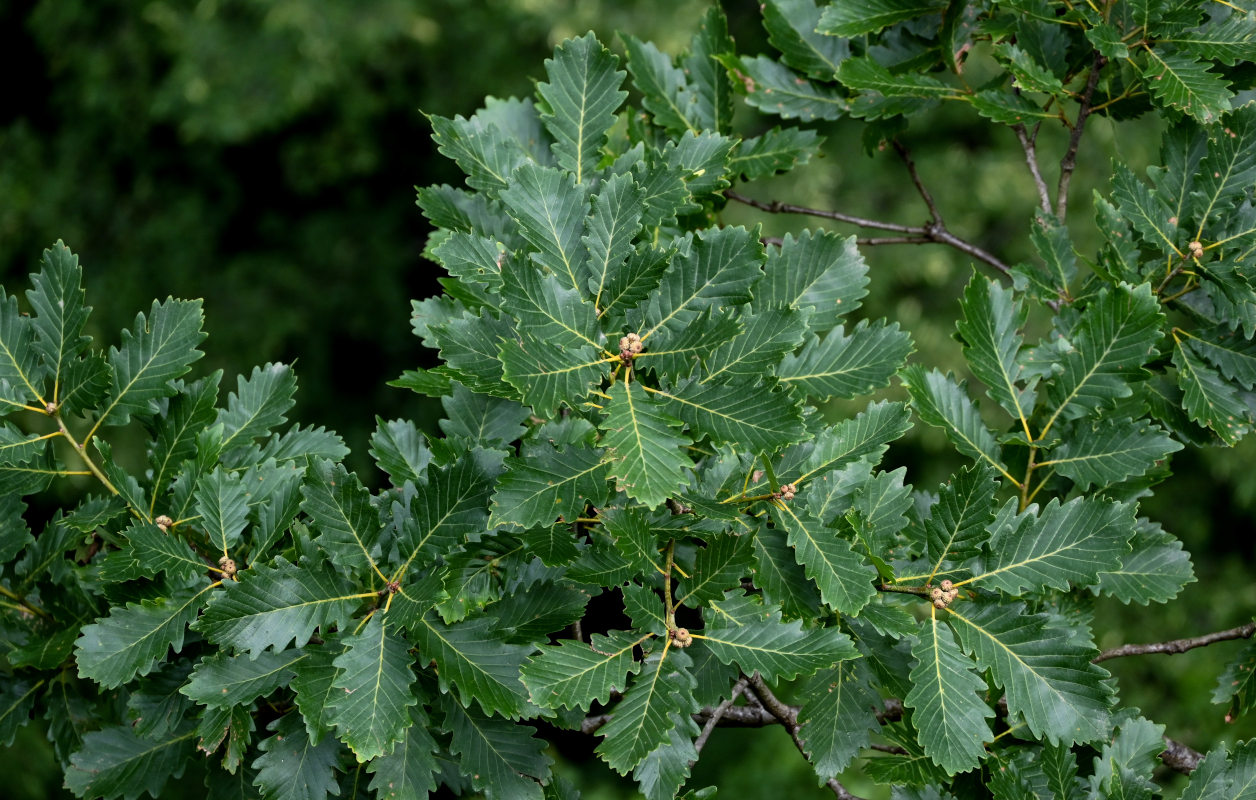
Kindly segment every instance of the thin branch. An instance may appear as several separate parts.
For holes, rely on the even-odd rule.
[[[778,201],[762,201],[742,195],[732,190],[725,190],[724,194],[727,198],[769,213],[783,213],[807,215],[849,223],[857,226],[903,233],[904,237],[857,240],[860,244],[921,244],[934,243],[945,244],[985,263],[1005,275],[1010,274],[1010,267],[997,257],[981,248],[954,235],[940,221],[932,221],[924,226],[910,226],[865,219],[836,212],[782,203]]]
[[[857,238],[855,243],[865,246],[874,246],[900,244],[922,244],[931,243],[935,241],[925,236],[904,236],[902,237],[875,237]]]
[[[773,693],[756,671],[749,679],[750,687],[763,705],[786,729],[798,750],[803,756],[805,760],[810,761],[805,745],[798,732],[800,727],[797,721],[798,708],[783,704]],[[835,778],[830,777],[826,783],[838,800],[861,800],[857,796],[852,794]]]
[[[1069,187],[1072,175],[1076,167],[1076,158],[1085,124],[1091,112],[1093,96],[1097,86],[1099,75],[1108,60],[1097,51],[1085,87],[1079,98],[1079,107],[1076,121],[1073,126],[1068,145],[1060,164],[1060,174],[1056,194],[1056,205],[1055,216],[1063,223],[1067,211]]]
[[[1139,644],[1127,644],[1101,652],[1092,661],[1096,663],[1113,658],[1135,655],[1154,654],[1176,654],[1222,641],[1251,638],[1256,632],[1256,621],[1244,625],[1195,637],[1162,642]]]
[[[1026,161],[1039,197],[1040,206],[1044,212],[1051,214],[1051,204],[1048,188],[1040,170],[1036,150],[1036,142],[1041,123],[1035,125],[1033,135],[1029,134],[1024,124],[1013,125],[1013,129],[1024,152]]]
[[[935,202],[919,175],[909,150],[896,139],[892,139],[892,146],[903,161],[914,185],[929,210],[932,222],[937,225],[942,225],[942,218]]]
[[[718,705],[710,714],[701,732],[694,742],[695,750],[700,754],[711,734],[726,712],[732,707],[739,696],[747,690],[748,678],[742,677],[734,686],[729,697]]]

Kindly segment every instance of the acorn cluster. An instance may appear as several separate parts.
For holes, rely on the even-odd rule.
[[[952,580],[946,579],[941,582],[940,587],[933,588],[930,595],[934,606],[939,609],[943,609],[949,606],[952,601],[958,596],[959,590],[953,586]]]
[[[156,516],[154,522],[159,529],[164,533],[168,532],[170,527],[173,525],[173,520],[167,515],[163,515]]]
[[[687,629],[682,627],[672,629],[669,633],[669,636],[675,646],[679,648],[686,648],[693,643],[693,637]]]
[[[234,560],[227,556],[223,556],[218,562],[220,571],[226,578],[234,578],[237,572],[237,566]]]
[[[778,491],[772,493],[775,499],[787,501],[794,499],[797,491],[797,486],[791,483],[787,483],[781,485]]]
[[[620,357],[625,363],[629,362],[638,354],[642,352],[643,348],[641,337],[636,333],[629,333],[619,340]]]

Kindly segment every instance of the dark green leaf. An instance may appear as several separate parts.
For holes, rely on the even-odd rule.
[[[316,527],[318,544],[343,568],[349,567],[380,572],[375,560],[381,526],[378,514],[371,504],[369,494],[362,486],[356,474],[350,474],[344,466],[320,459],[314,463],[302,488],[302,510],[311,517]]]
[[[1018,358],[1023,339],[1020,333],[1027,315],[1026,307],[1014,297],[1011,289],[1005,288],[996,282],[975,274],[965,289],[962,304],[963,318],[957,324],[957,330],[964,344],[963,353],[972,371],[988,388],[988,394],[1014,418],[1026,425],[1035,403],[1034,380],[1023,378]]]
[[[258,746],[262,753],[252,764],[258,771],[254,782],[266,798],[282,798],[286,800],[323,800],[329,795],[340,795],[340,790],[336,780],[341,744],[329,736],[315,745],[307,736],[300,714],[293,711],[273,721],[268,727],[275,734],[261,741]]]
[[[253,660],[231,656],[221,651],[201,660],[180,692],[200,704],[212,707],[228,707],[251,702],[257,698],[266,696],[279,687],[288,685],[296,673],[295,666],[308,657],[299,647],[278,652],[266,651]]]
[[[146,792],[153,797],[158,797],[169,780],[180,778],[185,767],[192,759],[195,729],[183,726],[156,740],[139,737],[127,724],[88,733],[84,736],[82,748],[72,755],[65,776],[65,786],[79,798],[111,797],[133,800]]]
[[[409,633],[423,660],[435,660],[442,692],[454,687],[462,704],[468,707],[474,700],[487,712],[514,718],[521,714],[527,698],[524,687],[519,678],[521,664],[534,649],[530,646],[507,644],[490,619],[480,618],[452,625],[445,624],[429,613],[417,624],[409,626]]]
[[[1101,573],[1095,590],[1115,597],[1124,603],[1138,602],[1145,605],[1149,602],[1166,603],[1176,597],[1185,585],[1195,580],[1189,554],[1182,549],[1182,544],[1177,538],[1146,519],[1139,519],[1136,533],[1131,541],[1132,551],[1124,556],[1119,569]]]
[[[1159,105],[1178,109],[1202,123],[1213,122],[1231,108],[1230,100],[1233,96],[1224,77],[1208,70],[1210,64],[1184,54],[1172,53],[1168,54],[1149,48],[1147,52],[1147,62],[1142,75],[1152,95]]]
[[[115,688],[130,681],[137,675],[146,675],[164,661],[171,647],[178,653],[182,648],[187,627],[196,617],[209,587],[198,589],[185,589],[172,596],[114,607],[110,614],[84,627],[75,645],[75,657],[80,675],[93,680],[108,688]]]
[[[31,323],[34,333],[33,348],[44,361],[44,367],[50,371],[55,387],[49,401],[60,404],[66,393],[66,373],[71,363],[91,341],[91,337],[83,335],[83,329],[92,308],[85,305],[85,293],[82,287],[82,270],[77,256],[59,241],[43,252],[42,269],[31,276],[34,288],[27,292],[27,297],[35,314]],[[71,386],[77,385],[79,381],[72,381]]]
[[[691,463],[684,450],[690,441],[677,431],[683,423],[664,412],[661,404],[651,399],[638,382],[619,381],[610,390],[606,410],[606,419],[600,423],[611,477],[617,481],[619,489],[652,509],[680,491],[684,478],[684,471]]]
[[[739,175],[749,182],[781,172],[787,172],[809,161],[819,150],[822,140],[814,131],[791,128],[782,130],[778,125],[762,135],[742,140],[737,146],[729,162],[730,174]]]
[[[845,37],[855,37],[877,32],[889,26],[925,15],[942,13],[946,6],[939,0],[845,0],[825,7],[818,26],[819,31],[832,36]]]
[[[331,698],[326,709],[328,718],[339,730],[339,736],[354,752],[360,763],[393,751],[393,744],[402,740],[411,723],[409,708],[419,703],[411,688],[415,680],[409,646],[385,614],[376,613],[361,631],[343,636],[345,651],[335,659],[334,665],[339,671],[332,685]]]
[[[965,384],[956,383],[950,374],[944,375],[936,369],[926,372],[921,365],[913,364],[903,370],[902,379],[910,395],[913,407],[922,420],[931,425],[942,428],[960,453],[979,462],[984,461],[1010,478],[1001,460],[997,443],[992,432],[986,427],[975,404],[967,392]]]
[[[549,525],[559,518],[571,522],[581,516],[587,502],[600,505],[606,497],[606,467],[602,461],[603,451],[587,447],[571,447],[561,450],[548,444],[539,443],[526,447],[521,458],[506,458],[506,471],[500,478],[493,498],[490,528],[509,524],[524,529],[540,525]]]
[[[266,435],[286,421],[286,414],[295,403],[294,396],[297,385],[296,377],[290,366],[280,363],[269,363],[261,367],[255,367],[247,380],[242,374],[237,380],[237,390],[229,395],[226,408],[219,411],[215,422],[224,425],[223,453],[234,447],[246,447],[257,437]]]
[[[434,754],[439,748],[428,729],[430,724],[423,713],[417,709],[411,709],[411,715],[415,720],[391,752],[372,760],[365,769],[374,776],[368,787],[376,792],[379,800],[407,800],[426,796],[437,788],[435,773],[439,769]]]
[[[543,791],[539,782],[548,778],[551,760],[544,752],[546,743],[533,737],[534,728],[483,714],[472,708],[463,708],[448,698],[442,698],[440,706],[445,716],[444,726],[452,732],[450,752],[461,756],[460,770],[471,777],[473,787],[479,790],[490,788],[503,796],[528,800],[541,800]]]
[[[809,80],[775,60],[763,56],[739,57],[727,54],[718,59],[728,72],[738,93],[743,94],[748,105],[765,113],[774,114],[785,119],[799,119],[805,122],[817,120],[837,120],[849,110],[849,102],[835,88]]]
[[[925,753],[949,774],[966,771],[977,766],[986,754],[983,744],[994,739],[986,720],[994,716],[994,711],[978,696],[986,691],[986,683],[976,674],[974,662],[962,655],[949,627],[933,615],[923,623],[918,640],[912,647],[912,655],[916,663],[910,674],[912,689],[904,699],[904,704],[915,711],[911,719]]]
[[[873,584],[876,573],[859,553],[855,552],[850,541],[842,537],[837,529],[827,527],[806,511],[785,503],[772,508],[772,515],[777,527],[786,531],[788,543],[794,548],[796,560],[817,584],[823,601],[841,613],[854,616],[877,594]]]
[[[821,402],[833,397],[850,398],[888,386],[893,375],[903,366],[914,347],[908,334],[900,330],[897,323],[887,325],[882,322],[871,326],[864,319],[847,336],[841,327],[833,328],[822,341],[814,337],[808,340],[799,354],[786,356],[777,369],[777,374],[783,384]]]
[[[521,676],[533,702],[543,707],[552,708],[562,707],[588,709],[593,702],[607,703],[612,692],[625,690],[629,676],[639,672],[641,664],[633,660],[633,650],[643,639],[627,632],[613,631],[609,635],[593,634],[589,643],[567,640],[559,641],[557,646],[545,647],[523,666]]]
[[[832,80],[840,63],[850,55],[849,41],[818,32],[822,11],[813,0],[769,0],[762,7],[763,23],[772,45],[781,52],[784,60],[789,66],[822,80]]]
[[[545,66],[549,81],[538,84],[537,93],[548,105],[541,118],[555,141],[553,149],[559,165],[574,175],[576,184],[588,183],[596,172],[608,131],[615,120],[615,113],[628,94],[619,88],[627,74],[617,69],[620,60],[597,40],[591,32],[582,37],[568,39],[556,49],[552,58],[546,60]]]
[[[873,676],[864,659],[851,659],[816,674],[807,683],[801,694],[804,700],[798,713],[799,731],[817,775],[821,780],[838,775],[848,767],[855,756],[871,742],[871,733],[879,727],[877,716],[883,705],[881,698],[873,687]]]
[[[200,300],[187,301],[168,298],[164,303],[154,302],[147,318],[142,312],[136,315],[133,330],[123,331],[121,349],[111,346],[108,359],[113,372],[109,401],[98,417],[98,425],[107,420],[114,425],[124,425],[133,414],[150,412],[150,401],[170,396],[177,392],[172,382],[187,372],[191,364],[204,354],[195,348],[205,336],[201,329],[203,318]]]
[[[1047,461],[1040,462],[1039,466],[1053,466],[1058,473],[1074,480],[1080,489],[1085,490],[1093,485],[1104,486],[1145,474],[1170,454],[1182,449],[1182,445],[1170,437],[1161,429],[1142,420],[1102,419],[1091,426],[1079,425],[1073,434],[1051,452]]]

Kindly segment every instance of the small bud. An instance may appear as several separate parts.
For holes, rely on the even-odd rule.
[[[46,403],[45,412],[50,416],[54,415],[57,411],[58,407],[56,403],[50,401]]]
[[[952,581],[948,579],[944,579],[940,585],[942,591],[947,592],[951,590],[953,585]]]
[[[944,593],[941,588],[934,588],[931,593],[932,600],[938,600],[942,598]]]
[[[233,559],[226,556],[220,558],[218,563],[221,571],[226,577],[234,577],[237,572],[237,566]]]
[[[1191,257],[1195,259],[1203,257],[1204,249],[1201,243],[1197,241],[1191,241],[1188,245],[1188,250]]]
[[[619,339],[619,347],[621,350],[625,350],[629,349],[631,344],[631,340],[626,336]]]
[[[684,627],[674,629],[670,633],[670,637],[676,646],[683,649],[689,646],[693,643],[693,638],[689,631]]]
[[[154,522],[159,529],[163,532],[168,532],[169,528],[173,525],[173,520],[168,516],[163,514],[156,517]]]
[[[938,609],[942,609],[946,608],[947,603],[941,599],[937,599],[933,601],[933,605]]]

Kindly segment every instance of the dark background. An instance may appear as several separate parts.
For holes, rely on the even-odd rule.
[[[294,362],[302,385],[290,420],[337,429],[353,449],[352,466],[373,480],[365,443],[378,417],[409,417],[435,433],[439,404],[384,384],[405,369],[436,363],[409,332],[409,300],[434,293],[440,270],[421,255],[428,228],[414,204],[414,185],[462,182],[456,167],[435,152],[423,113],[471,115],[486,96],[529,96],[554,45],[591,28],[618,52],[617,29],[680,52],[708,4],[699,0],[475,0],[230,0],[191,2],[131,0],[0,1],[0,49],[9,67],[0,112],[0,282],[10,294],[23,292],[44,248],[61,238],[82,258],[93,316],[88,331],[105,347],[156,297],[204,297],[208,337],[196,375],[221,367],[229,378],[268,361]],[[1247,443],[1234,450],[1178,453],[1176,473],[1143,508],[1186,542],[1201,579],[1172,604],[1148,608],[1101,604],[1098,646],[1197,634],[1246,622],[1256,608],[1251,572],[1256,449]],[[963,110],[945,109],[904,135],[951,228],[1012,263],[1030,255],[1026,236],[1035,199],[1014,137]],[[862,156],[859,125],[845,121],[816,126],[829,140],[827,155],[789,176],[746,189],[756,196],[918,225],[928,216],[893,154]],[[913,331],[921,362],[961,369],[952,335],[959,294],[973,266],[953,251],[931,246],[870,249],[873,284],[865,315],[892,317]],[[1182,655],[1110,662],[1126,702],[1169,726],[1170,735],[1204,750],[1221,737],[1252,736],[1250,724],[1226,727],[1209,697],[1218,672],[1239,645],[1230,643]],[[740,798],[824,795],[782,731],[719,731],[690,786],[716,782]],[[1124,159],[1140,170],[1154,160],[1159,132],[1151,123],[1093,119],[1086,134],[1070,218],[1080,253],[1094,251],[1090,191],[1105,188],[1110,159]],[[0,759],[8,798],[54,796],[61,779],[34,723]],[[905,464],[917,488],[934,489],[958,464],[939,432],[922,429],[894,447],[886,469]],[[741,53],[766,52],[756,1],[723,3]],[[765,223],[771,236],[821,221],[765,217],[742,206],[724,212],[728,224]],[[589,765],[588,796],[623,797],[602,765]],[[776,122],[745,113],[740,120],[748,136]],[[1047,131],[1041,145],[1046,163],[1062,141]]]

